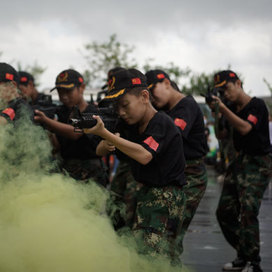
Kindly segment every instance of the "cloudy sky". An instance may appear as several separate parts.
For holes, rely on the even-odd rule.
[[[61,71],[72,66],[80,72],[87,68],[86,62],[81,53],[85,44],[93,41],[102,42],[108,41],[111,34],[116,34],[119,41],[135,46],[133,57],[141,64],[146,58],[154,58],[153,64],[162,65],[173,62],[182,68],[188,67],[195,73],[211,73],[215,70],[225,69],[230,65],[231,69],[242,75],[244,82],[244,89],[254,95],[269,95],[270,93],[262,78],[264,78],[272,85],[272,19],[271,15],[272,5],[272,0],[231,0],[227,1],[215,0],[155,0],[138,0],[134,1],[124,0],[101,0],[97,1],[89,0],[66,1],[50,0],[45,1],[27,0],[1,1],[0,31],[1,35],[0,44],[0,60],[10,63],[16,67],[18,60],[24,67],[36,63],[47,68],[41,78],[41,89],[53,87],[56,75]]]

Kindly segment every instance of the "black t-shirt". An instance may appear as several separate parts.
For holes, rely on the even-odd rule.
[[[183,139],[184,154],[186,160],[197,159],[203,157],[207,152],[208,148],[205,133],[204,119],[203,114],[200,108],[192,96],[189,95],[180,100],[174,108],[166,113],[173,119],[176,126],[180,129]]]
[[[143,165],[132,159],[130,159],[130,163],[133,175],[135,180],[149,186],[159,187],[169,185],[182,185],[186,184],[184,174],[185,161],[183,151],[181,147],[182,145],[182,137],[180,133],[169,116],[162,112],[157,112],[150,121],[145,131],[139,135],[138,128],[136,125],[130,127],[125,138],[133,142],[140,144],[152,154],[153,158],[147,165]]]
[[[75,140],[69,139],[59,135],[56,135],[61,147],[61,155],[63,159],[78,159],[85,160],[99,157],[96,154],[96,148],[101,139],[100,137],[90,134],[83,134],[79,139]],[[68,123],[71,112],[71,110],[64,106],[61,106],[57,111],[58,121],[64,123]],[[87,108],[82,112],[86,113],[91,112],[93,113],[98,111],[96,109],[93,105],[89,104]]]
[[[252,155],[265,155],[272,151],[271,150],[269,135],[269,130],[268,111],[266,106],[263,100],[255,97],[253,97],[250,101],[242,110],[238,112],[233,108],[232,111],[242,119],[248,121],[252,125],[252,129],[249,133],[245,135],[241,135],[238,131],[234,129],[233,134],[233,139],[235,148],[237,151],[241,151],[247,154]]]
[[[4,109],[3,109],[0,111],[0,115],[5,118],[8,122],[12,121],[15,122],[21,118],[21,117],[25,116],[29,117],[31,121],[34,121],[34,112],[27,102],[22,98],[19,97],[9,102],[7,107]]]

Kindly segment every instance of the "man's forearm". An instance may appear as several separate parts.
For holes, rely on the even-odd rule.
[[[48,118],[46,118],[46,120],[44,123],[49,130],[61,136],[71,139],[76,140],[82,136],[82,134],[75,133],[74,131],[74,127],[68,124],[62,123],[52,119]]]
[[[120,137],[115,135],[107,130],[104,130],[103,134],[99,135],[103,138],[109,141],[110,142],[117,148],[125,154],[127,155],[138,162],[144,165],[150,162],[152,158],[152,154],[139,144],[132,142]]]
[[[222,104],[220,107],[220,111],[226,118],[229,122],[240,134],[245,135],[252,129],[252,126],[246,121],[242,119],[235,114],[230,110],[222,103]]]

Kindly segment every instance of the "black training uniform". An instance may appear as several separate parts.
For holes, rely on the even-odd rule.
[[[268,115],[268,111],[266,106],[263,100],[259,99],[260,98],[253,97],[250,101],[242,110],[238,112],[233,108],[234,113],[242,119],[247,121],[252,125],[252,129],[247,135],[242,135],[235,130],[234,129],[233,137],[235,149],[239,152],[243,152],[243,153],[255,156],[256,155],[265,155],[271,152],[271,148],[269,136]]]
[[[100,157],[96,156],[96,148],[102,138],[92,134],[83,134],[79,139],[75,140],[70,139],[59,135],[56,135],[60,145],[60,151],[61,157],[63,161],[62,166],[72,177],[78,180],[86,180],[90,178],[94,178],[97,182],[105,186],[107,182],[106,174],[103,163]],[[61,106],[56,112],[59,122],[65,123],[69,123],[69,119],[71,112],[71,110],[64,106]],[[89,104],[83,113],[96,113],[97,109],[93,105]]]
[[[140,183],[140,188],[136,194],[136,206],[132,224],[132,230],[139,239],[143,239],[145,246],[140,248],[143,253],[152,251],[171,258],[176,261],[179,261],[180,250],[176,247],[180,238],[180,228],[183,216],[185,205],[185,198],[183,188],[186,183],[184,173],[185,160],[182,147],[182,137],[180,131],[175,125],[170,117],[163,112],[157,112],[149,122],[144,132],[140,134],[137,125],[131,126],[127,131],[126,139],[139,144],[151,153],[153,157],[148,164],[143,165],[130,158],[130,163],[133,175],[136,181]]]
[[[258,215],[263,195],[269,183],[269,177],[272,173],[272,162],[271,149],[269,137],[268,118],[268,110],[263,100],[255,97],[253,97],[245,107],[239,111],[233,105],[231,109],[237,116],[251,124],[252,128],[246,135],[242,135],[235,129],[233,129],[233,140],[235,148],[237,152],[236,157],[228,167],[216,214],[219,223],[226,240],[236,249],[238,258],[245,262],[250,262],[257,265],[260,261],[260,238]]]
[[[127,140],[140,144],[152,154],[153,158],[147,165],[143,165],[130,158],[130,162],[133,175],[136,181],[140,182],[148,186],[160,187],[170,185],[174,185],[181,186],[186,184],[184,173],[185,161],[183,151],[180,147],[182,144],[182,138],[180,133],[169,116],[162,112],[157,112],[151,120],[143,133],[139,134],[137,125],[132,126],[127,132]]]
[[[174,121],[177,127],[179,127],[181,131],[183,139],[183,143],[184,153],[186,160],[198,159],[206,155],[208,149],[206,140],[205,135],[205,130],[203,114],[200,108],[193,97],[189,95],[180,100],[174,108],[167,112],[167,113]]]

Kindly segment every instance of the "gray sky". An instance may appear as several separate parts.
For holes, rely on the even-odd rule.
[[[215,0],[167,0],[144,0],[131,1],[119,0],[102,0],[54,1],[14,0],[13,2],[1,1],[0,31],[1,35],[0,49],[2,53],[1,60],[16,65],[17,60],[21,62],[23,66],[30,65],[36,61],[39,65],[47,68],[41,79],[41,89],[53,87],[57,73],[71,66],[81,72],[87,67],[86,63],[80,52],[85,44],[92,41],[104,42],[108,40],[110,35],[116,33],[119,41],[135,46],[134,57],[140,65],[146,58],[153,58],[156,65],[173,62],[183,68],[189,67],[193,72],[198,73],[204,72],[209,73],[219,69],[225,69],[230,65],[231,69],[243,75],[244,89],[254,95],[270,95],[269,91],[262,78],[266,78],[272,85],[272,0],[231,0],[227,1]]]

